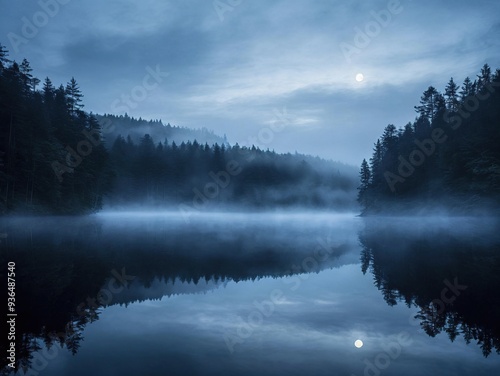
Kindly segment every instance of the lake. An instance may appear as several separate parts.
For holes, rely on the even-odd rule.
[[[8,262],[15,262],[16,284],[16,363],[20,368],[19,375],[421,375],[492,375],[500,371],[500,228],[498,220],[489,218],[442,217],[410,218],[386,217],[360,218],[352,214],[303,213],[210,213],[194,215],[187,221],[177,213],[119,212],[80,217],[1,219],[1,277],[5,282]],[[4,374],[9,374],[5,356],[0,362]],[[2,337],[2,354],[8,353]]]

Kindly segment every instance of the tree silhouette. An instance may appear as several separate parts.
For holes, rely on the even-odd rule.
[[[83,95],[74,77],[73,76],[68,83],[66,87],[65,91],[70,112],[73,114],[77,111],[81,110],[83,107],[82,101]]]
[[[0,42],[0,70],[2,70],[12,62],[7,58],[9,54],[8,55],[8,51]]]
[[[419,113],[420,117],[426,117],[431,123],[435,119],[439,106],[438,107],[441,94],[431,85],[423,94],[421,98],[419,106],[415,106],[415,110]]]
[[[458,89],[459,89],[452,78],[450,78],[450,80],[447,85],[445,89],[446,104],[448,109],[449,110],[453,112],[457,112],[459,104]]]
[[[482,67],[481,72],[482,73],[476,77],[478,77],[477,86],[477,91],[479,92],[483,91],[486,87],[486,86],[490,84],[492,78],[491,69],[488,64],[486,64]]]
[[[37,91],[36,86],[39,81],[32,74],[32,68],[25,58],[20,65],[6,59],[7,53],[2,46],[2,68],[0,72],[0,147],[6,152],[3,156],[3,167],[0,173],[0,212],[4,213],[16,210],[21,212],[42,213],[84,213],[99,209],[103,194],[108,190],[111,177],[107,163],[107,152],[103,145],[96,144],[82,148],[82,141],[87,139],[84,134],[92,134],[94,138],[100,133],[100,127],[95,118],[81,111],[81,93],[73,78],[68,86],[68,92],[61,86],[56,90],[49,78],[45,79],[42,91]],[[68,166],[72,157],[74,165]],[[73,153],[70,157],[68,149]]]
[[[379,211],[383,207],[385,211],[396,210],[431,210],[438,206],[458,212],[472,212],[483,209],[494,211],[500,206],[500,152],[497,146],[500,141],[500,128],[496,125],[500,116],[500,93],[491,89],[500,82],[498,71],[492,75],[489,66],[484,65],[476,83],[466,78],[459,97],[457,86],[452,78],[447,84],[444,97],[431,85],[422,95],[420,105],[415,107],[419,115],[415,121],[398,130],[392,125],[387,126],[375,146],[370,162],[371,182],[359,198],[366,214]],[[477,90],[488,91],[488,95],[475,97]],[[479,109],[471,109],[472,101],[477,101]]]
[[[475,220],[468,219],[466,224],[459,221],[445,224],[439,221],[424,223],[419,219],[384,221],[368,218],[358,237],[362,246],[361,259],[363,273],[371,271],[376,286],[381,292],[388,305],[393,306],[401,302],[409,307],[414,306],[418,308],[416,316],[426,334],[433,337],[444,331],[452,342],[461,335],[468,344],[474,340],[481,349],[485,357],[489,356],[493,350],[500,354],[500,326],[497,318],[500,313],[500,298],[490,292],[500,288],[497,270],[500,260],[497,250],[500,244],[500,239],[497,232],[492,232],[492,227],[484,226],[484,220]],[[454,299],[445,302],[442,298],[442,291],[447,285],[445,281],[458,281],[463,290],[454,293]]]
[[[466,77],[463,83],[460,93],[460,98],[462,102],[468,97],[475,95],[475,86],[473,82],[471,81],[469,77]]]
[[[371,173],[370,168],[366,160],[364,158],[363,161],[361,165],[360,176],[361,186],[357,189],[359,190],[358,195],[358,202],[360,202],[364,207],[366,203],[365,195],[369,187],[371,180]]]

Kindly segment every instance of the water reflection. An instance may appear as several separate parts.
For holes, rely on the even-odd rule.
[[[0,263],[15,260],[18,276],[18,366],[52,375],[84,375],[90,373],[87,364],[96,364],[100,374],[139,374],[148,366],[153,374],[169,363],[170,374],[241,375],[314,374],[363,374],[367,360],[373,362],[383,348],[397,339],[399,334],[409,332],[414,345],[402,347],[401,354],[384,374],[409,374],[413,363],[422,362],[427,373],[434,374],[453,361],[456,374],[467,374],[465,354],[481,366],[486,375],[500,363],[491,353],[499,348],[499,244],[498,224],[494,220],[394,218],[360,219],[352,216],[298,215],[261,215],[199,216],[187,224],[176,216],[130,215],[61,219],[23,219],[4,221],[0,225],[8,235],[1,244]],[[256,302],[261,304],[280,288],[285,297],[270,315],[263,315],[263,323],[252,328],[251,337],[238,337],[238,331],[256,317]],[[33,355],[59,346],[78,356],[69,358],[64,350],[46,366]],[[404,306],[418,307],[417,319],[427,335],[419,335],[409,323],[410,310]],[[445,348],[437,333],[445,333],[455,342],[452,349]],[[485,360],[477,347],[461,345],[461,338],[479,344]],[[226,336],[233,338],[233,353],[228,350]],[[140,362],[128,353],[140,354],[148,361]]]
[[[498,220],[491,219],[455,218],[451,220],[440,218],[385,218],[383,219],[365,219],[365,229],[360,233],[360,240],[363,247],[361,257],[363,274],[369,270],[373,275],[376,287],[381,291],[386,302],[391,306],[403,301],[408,307],[415,306],[420,310],[416,317],[421,322],[421,326],[429,336],[433,337],[442,332],[446,333],[452,342],[460,335],[469,343],[475,340],[486,357],[494,350],[500,354],[500,294],[500,237]]]
[[[179,294],[202,293],[219,287],[228,281],[240,281],[317,272],[347,262],[341,258],[357,247],[354,231],[338,235],[346,225],[337,218],[320,216],[306,223],[299,217],[267,216],[263,222],[261,217],[248,215],[225,218],[215,216],[196,218],[188,225],[174,216],[138,216],[130,214],[118,216],[102,216],[79,218],[16,219],[2,223],[9,236],[2,246],[0,261],[2,265],[15,260],[17,273],[17,314],[24,319],[17,322],[17,361],[20,368],[26,370],[31,366],[31,354],[40,350],[43,345],[49,348],[58,344],[76,354],[82,342],[84,326],[97,320],[105,307],[117,304],[129,304]],[[0,368],[5,368],[6,360],[2,357]],[[331,233],[332,228],[336,228],[335,240]],[[5,349],[2,341],[2,354]]]

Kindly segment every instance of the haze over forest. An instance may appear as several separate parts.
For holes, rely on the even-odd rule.
[[[413,199],[427,197],[426,206],[432,206],[429,196],[448,196],[447,206],[490,206],[498,192],[498,156],[492,146],[496,137],[496,67],[500,66],[498,2],[485,0],[474,3],[454,2],[454,18],[445,3],[390,0],[341,4],[275,1],[265,6],[255,3],[187,0],[181,4],[151,0],[139,4],[129,1],[111,4],[94,1],[82,3],[48,0],[36,2],[20,1],[3,13],[0,25],[2,50],[1,136],[2,158],[0,205],[1,212],[64,213],[89,213],[110,205],[211,206],[237,202],[254,208],[301,207],[377,212],[386,199],[401,207]],[[438,128],[443,130],[435,149],[423,150],[425,161],[409,161],[416,140],[423,143]],[[226,186],[228,161],[238,176]],[[81,142],[90,144],[93,152],[77,149]],[[455,133],[457,115],[463,124]],[[356,176],[364,158],[361,176]],[[209,174],[220,174],[217,182]]]
[[[450,78],[443,95],[431,85],[422,95],[415,120],[398,129],[392,124],[386,126],[383,135],[376,141],[372,158],[362,161],[358,178],[355,167],[295,152],[282,154],[254,146],[241,146],[204,128],[195,130],[163,124],[162,120],[147,120],[115,115],[95,115],[84,110],[83,95],[75,78],[56,88],[48,77],[43,80],[33,76],[30,63],[25,59],[20,63],[9,60],[7,48],[0,46],[0,120],[2,124],[0,139],[4,149],[0,208],[2,212],[72,214],[97,212],[105,206],[115,208],[144,205],[174,209],[187,213],[229,205],[261,210],[272,208],[311,208],[336,211],[357,210],[356,198],[365,214],[396,209],[436,208],[437,201],[443,208],[460,211],[496,207],[500,196],[500,153],[497,147],[500,136],[500,95],[497,90],[500,80],[500,70],[494,71],[485,63],[476,79],[465,78],[461,86]],[[280,126],[275,124],[269,129],[280,130]]]
[[[84,0],[0,0],[0,276],[5,316],[0,325],[0,376],[174,375],[233,376],[331,375],[416,376],[425,375],[491,376],[500,370],[500,83],[500,0],[423,0]]]

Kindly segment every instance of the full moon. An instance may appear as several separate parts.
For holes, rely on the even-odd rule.
[[[360,340],[356,340],[354,344],[356,348],[360,348],[363,347],[363,342]]]
[[[362,73],[358,73],[355,78],[357,82],[362,82],[364,79],[364,75]]]

